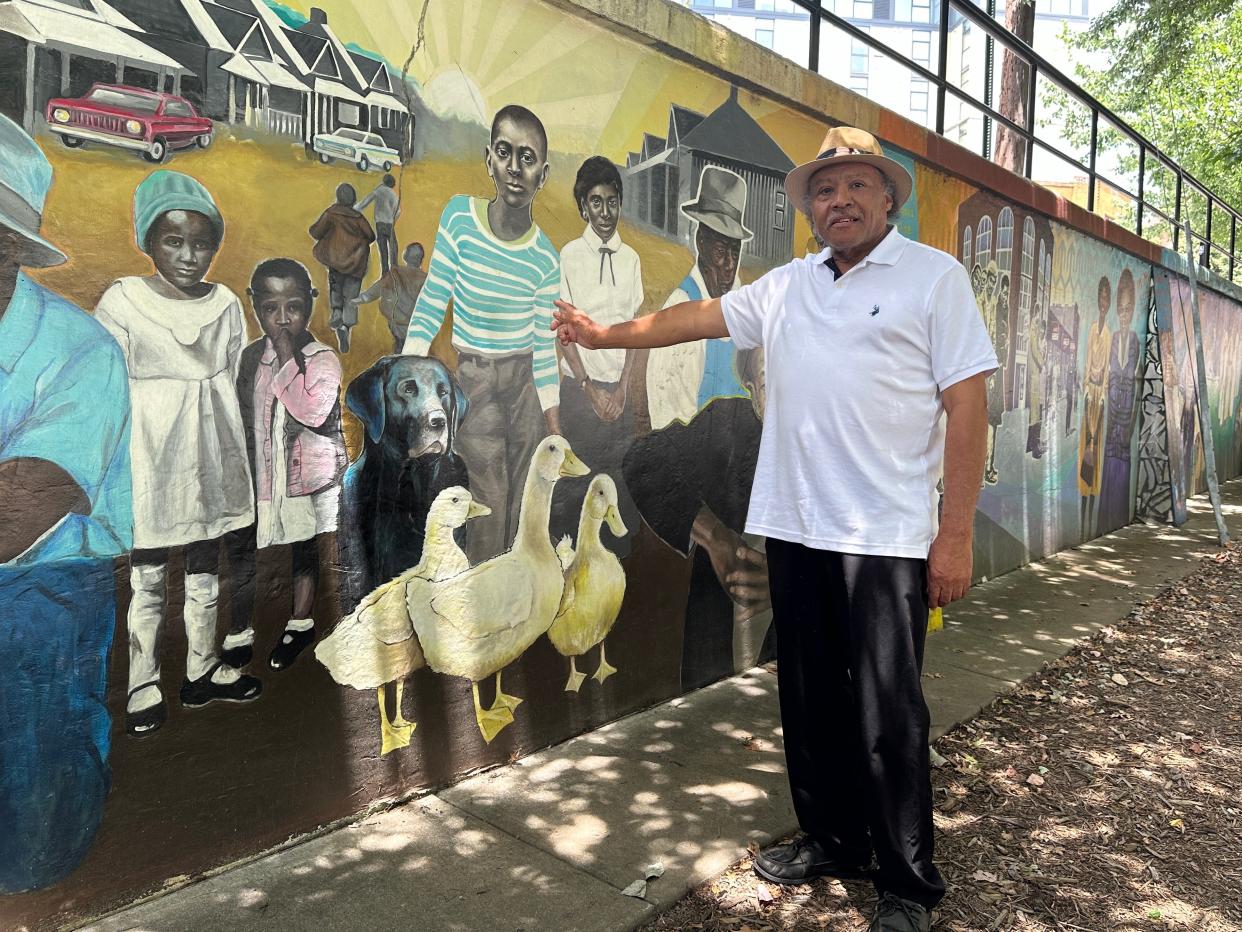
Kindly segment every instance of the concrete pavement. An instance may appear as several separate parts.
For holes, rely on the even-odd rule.
[[[102,931],[199,932],[267,928],[278,930],[417,929],[471,932],[475,930],[626,930],[641,924],[744,854],[749,841],[763,843],[796,828],[784,774],[775,676],[759,668],[640,713],[420,799],[282,850],[132,907],[83,928]],[[1192,571],[1199,557],[1216,551],[1215,527],[1207,501],[1191,501],[1191,520],[1181,528],[1134,526],[980,585],[947,612],[945,631],[929,636],[924,681],[935,737],[964,720],[1081,639],[1128,614],[1132,607]],[[1242,536],[1242,480],[1222,487],[1231,535]],[[651,865],[664,872],[648,883],[644,899],[622,895],[621,890],[648,874]]]

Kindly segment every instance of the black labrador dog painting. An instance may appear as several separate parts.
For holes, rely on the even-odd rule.
[[[453,449],[455,434],[468,409],[467,398],[453,381],[447,368],[435,359],[413,356],[385,356],[354,379],[346,391],[345,404],[364,426],[363,453],[348,467],[343,482],[340,530],[343,611],[348,612],[370,591],[417,564],[421,558],[428,510],[439,491],[452,486],[469,487],[466,465]]]

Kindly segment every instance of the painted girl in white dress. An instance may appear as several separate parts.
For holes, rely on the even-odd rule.
[[[159,635],[165,612],[165,588],[170,547],[185,548],[185,600],[183,612],[188,644],[185,675],[179,694],[182,707],[198,707],[214,700],[249,701],[261,694],[261,682],[221,662],[215,649],[220,541],[224,535],[246,528],[254,521],[254,497],[242,420],[234,383],[245,336],[242,309],[236,296],[227,287],[204,280],[223,238],[223,220],[209,192],[197,180],[178,172],[155,171],[138,186],[133,199],[137,245],[153,260],[153,274],[119,279],[103,294],[95,316],[115,337],[127,359],[132,409],[131,445],[134,531],[128,623],[130,653],[127,731],[135,736],[150,733],[164,723],[168,712],[160,681]]]

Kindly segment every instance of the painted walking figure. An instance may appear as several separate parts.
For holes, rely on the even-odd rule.
[[[369,265],[370,244],[375,241],[376,236],[365,216],[355,207],[356,193],[352,185],[341,183],[336,190],[336,202],[324,211],[309,230],[311,237],[317,241],[312,254],[327,270],[329,291],[330,327],[335,332],[341,353],[349,352],[351,330],[357,323],[357,307],[351,301],[358,296]]]

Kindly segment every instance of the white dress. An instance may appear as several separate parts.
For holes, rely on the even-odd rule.
[[[130,277],[118,280],[102,295],[94,316],[115,337],[126,357],[131,399],[131,458],[135,549],[167,547],[214,539],[229,531],[247,527],[254,519],[254,495],[235,380],[245,335],[243,316],[237,297],[227,288],[217,283],[202,299],[174,300],[159,295],[144,278]]]

